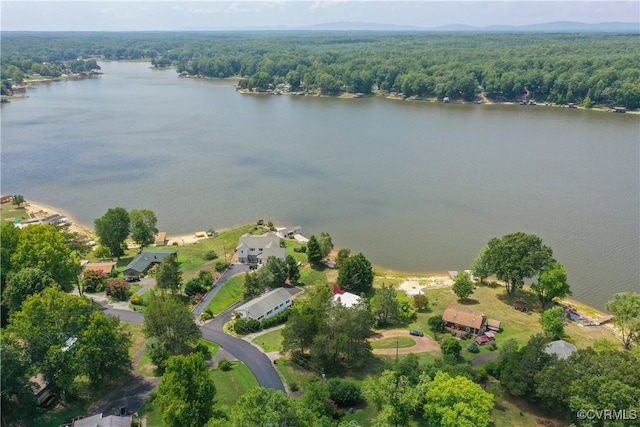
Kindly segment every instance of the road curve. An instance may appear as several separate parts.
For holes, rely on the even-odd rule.
[[[221,332],[202,326],[200,328],[203,334],[203,338],[216,343],[220,345],[237,359],[245,363],[253,373],[261,387],[271,388],[278,390],[285,391],[284,386],[278,374],[267,356],[251,344],[241,339],[236,338]],[[143,323],[144,318],[141,313],[124,310],[110,309],[104,309],[105,313],[119,317],[123,321],[134,323]]]

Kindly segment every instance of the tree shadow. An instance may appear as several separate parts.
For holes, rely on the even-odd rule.
[[[459,299],[458,302],[459,304],[464,305],[476,305],[480,303],[479,300],[478,300],[471,298],[467,298],[462,300]]]

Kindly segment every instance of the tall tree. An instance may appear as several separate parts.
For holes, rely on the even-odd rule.
[[[473,283],[470,278],[468,273],[465,271],[460,271],[455,278],[454,284],[452,288],[453,291],[460,300],[464,300],[470,296],[474,292],[474,287]]]
[[[326,257],[330,254],[334,247],[331,237],[328,232],[322,232],[317,236],[317,240],[320,247],[320,251],[322,256],[322,258]]]
[[[628,350],[640,339],[640,294],[634,293],[622,292],[614,295],[614,299],[606,303],[605,308],[613,314],[613,323],[619,328],[621,335],[624,348]]]
[[[370,262],[366,259],[362,253],[345,260],[342,266],[339,270],[337,282],[342,289],[358,294],[363,292],[367,292],[371,289],[373,282],[373,270]]]
[[[316,418],[314,414],[281,391],[269,388],[255,387],[244,394],[240,396],[237,402],[231,411],[230,421],[224,424],[234,427],[259,426],[290,426],[311,427]]]
[[[351,249],[347,248],[340,248],[336,257],[336,265],[339,269],[342,266],[343,262],[351,256]]]
[[[156,401],[158,405],[165,425],[169,427],[202,427],[214,414],[214,407],[216,391],[216,387],[209,373],[203,357],[201,353],[196,352],[186,356],[176,356],[170,357],[167,363],[165,372],[158,385]]]
[[[330,287],[326,286],[319,286],[310,292],[308,298],[302,298],[296,299],[295,303],[291,308],[286,325],[282,332],[283,340],[283,347],[286,351],[297,352],[303,354],[311,347],[315,336],[319,333],[329,315],[329,311],[331,307],[331,292]]]
[[[538,296],[543,310],[549,304],[556,298],[563,298],[572,293],[569,285],[567,282],[567,273],[565,267],[558,262],[553,262],[541,273],[537,282],[531,285],[531,290]]]
[[[287,255],[286,259],[287,275],[290,284],[296,284],[300,277],[300,272],[298,264],[295,258],[291,255]]]
[[[141,249],[154,243],[156,234],[158,233],[157,224],[157,219],[155,213],[151,210],[143,209],[141,210],[132,210],[129,215],[130,219],[130,224],[131,236],[134,242],[135,242],[139,245]]]
[[[253,273],[247,273],[244,278],[243,291],[243,300],[248,301],[254,298],[264,292],[264,287],[256,271]]]
[[[4,329],[0,329],[0,357],[2,361],[2,375],[0,375],[0,402],[2,409],[2,424],[11,425],[15,422],[21,421],[32,415],[37,404],[30,379],[34,373],[27,354],[23,350],[17,341],[11,339]]]
[[[54,393],[61,392],[74,394],[73,380],[79,373],[79,361],[75,355],[75,345],[72,339],[78,339],[89,323],[89,319],[95,308],[93,303],[86,299],[52,288],[46,288],[40,293],[29,296],[23,303],[21,309],[12,316],[10,324],[7,328],[7,332],[19,342],[22,349],[28,356],[33,367],[42,374]]]
[[[265,287],[273,288],[278,287],[282,287],[285,283],[287,279],[287,264],[280,259],[274,256],[269,256],[265,265],[265,266],[259,270],[261,271],[265,269],[272,273],[273,276],[270,283],[265,283]]]
[[[195,322],[193,313],[177,297],[167,294],[153,295],[149,300],[147,307],[144,313],[144,320],[143,333],[148,338],[157,338],[165,347],[168,350],[170,355],[177,355],[186,353],[190,347],[194,346],[201,336],[201,332]]]
[[[479,252],[476,258],[472,261],[471,268],[472,273],[474,277],[478,277],[480,280],[480,284],[484,284],[485,279],[492,274],[488,260],[486,254],[488,250],[488,247],[483,247]]]
[[[182,275],[178,261],[176,256],[167,256],[159,266],[156,276],[156,286],[160,289],[169,290],[174,294],[180,290],[182,285]]]
[[[556,307],[545,311],[541,314],[539,321],[545,335],[551,340],[556,340],[561,338],[564,333],[564,310],[560,307]]]
[[[386,370],[379,377],[367,379],[363,382],[362,389],[363,393],[367,400],[375,405],[378,410],[378,414],[374,421],[383,425],[400,426],[407,426],[411,417],[420,404],[421,399],[426,390],[429,378],[425,376],[419,381],[418,385],[412,385],[410,381],[404,376],[398,376],[394,371]]]
[[[319,266],[323,257],[322,255],[322,251],[320,247],[319,243],[315,235],[311,235],[307,244],[307,254],[309,263],[315,266]]]
[[[38,268],[28,267],[9,274],[5,288],[2,294],[2,304],[5,308],[9,316],[14,313],[20,311],[22,303],[31,295],[38,293],[47,288],[57,288],[58,286],[48,273],[44,272]]]
[[[107,247],[111,252],[112,256],[119,258],[124,254],[124,243],[130,232],[130,217],[128,212],[122,207],[109,208],[103,216],[94,220],[96,234],[97,234],[101,245]]]
[[[531,337],[526,345],[520,349],[515,351],[511,345],[504,355],[504,360],[500,361],[502,365],[499,379],[502,387],[514,396],[533,396],[535,392],[535,385],[534,381],[535,375],[545,367],[551,359],[551,356],[545,352],[549,340],[541,335],[536,335]],[[503,351],[499,357],[503,357]]]
[[[31,267],[37,268],[49,274],[53,280],[57,283],[66,291],[72,290],[77,278],[80,267],[79,259],[70,251],[63,236],[55,226],[49,225],[33,225],[23,229],[20,233],[19,241],[15,251],[11,258],[11,265],[22,268]]]
[[[522,287],[526,278],[531,278],[539,274],[546,269],[553,260],[552,255],[552,249],[542,244],[542,240],[537,236],[518,232],[505,235],[501,238],[492,238],[488,243],[488,248],[486,253],[488,265],[497,278],[505,282],[507,294],[514,294],[516,290]]]
[[[89,379],[93,388],[98,389],[106,380],[116,379],[130,371],[131,367],[131,359],[128,352],[131,345],[131,335],[125,331],[118,317],[106,315],[99,310],[91,314],[87,327],[80,334],[78,343],[77,356],[80,361],[80,369]]]
[[[383,326],[399,318],[399,313],[400,307],[396,293],[395,287],[391,285],[387,285],[383,284],[381,287],[376,289],[375,295],[371,300],[371,309],[372,313],[376,319],[378,326]]]
[[[448,373],[438,372],[432,382],[428,384],[428,389],[424,397],[426,402],[423,407],[424,411],[424,417],[429,421],[429,425],[448,427],[468,426],[472,427],[487,427],[492,424],[491,413],[494,406],[494,398],[492,394],[486,392],[476,383],[462,376],[451,377]]]
[[[13,265],[11,261],[13,255],[18,247],[21,229],[17,228],[12,222],[3,222],[0,226],[0,261],[0,290],[3,290],[8,275],[13,269]],[[20,268],[24,268],[21,265]]]

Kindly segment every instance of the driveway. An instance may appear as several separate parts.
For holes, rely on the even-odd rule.
[[[196,320],[200,319],[202,313],[224,284],[233,276],[240,273],[249,272],[249,264],[237,264],[232,264],[214,284],[212,288],[205,296],[205,297],[193,310]]]
[[[430,351],[437,350],[441,347],[434,339],[427,335],[422,337],[412,336],[410,337],[415,340],[416,344],[414,346],[410,347],[395,349],[397,348],[373,349],[373,354],[382,354],[387,355],[392,354],[403,354],[427,352]],[[372,341],[390,337],[409,336],[409,330],[395,329],[393,330],[387,330],[376,334],[372,337]]]

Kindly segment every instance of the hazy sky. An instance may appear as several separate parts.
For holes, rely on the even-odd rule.
[[[559,1],[542,0],[480,1],[457,0],[449,1],[381,1],[361,0],[305,1],[299,0],[271,1],[162,1],[96,1],[88,0],[62,1],[2,0],[0,4],[2,30],[56,31],[73,30],[117,31],[188,30],[222,30],[226,29],[283,27],[298,28],[310,25],[335,22],[356,22],[403,25],[427,28],[456,23],[476,26],[501,25],[519,25],[559,21],[572,21],[590,23],[619,21],[624,22],[638,22],[640,18],[640,1],[577,1],[573,0]]]

